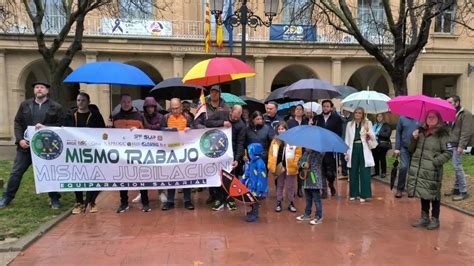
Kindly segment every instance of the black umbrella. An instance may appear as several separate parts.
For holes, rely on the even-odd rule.
[[[341,95],[333,85],[326,81],[317,79],[302,79],[290,85],[285,91],[283,95],[290,98],[310,101],[318,99],[331,99],[337,97]]]
[[[144,106],[143,108],[144,102],[144,100],[140,99],[136,99],[138,100],[133,100],[132,103],[133,107],[135,107],[138,111],[143,112],[144,112]],[[116,114],[119,112],[120,112],[121,105],[119,104],[113,109],[112,114]],[[157,103],[157,111],[159,111],[163,110],[163,109],[160,104]]]
[[[164,99],[169,100],[173,98],[180,98],[181,100],[186,99],[194,99],[199,98],[202,90],[207,91],[202,86],[198,86],[186,84],[182,84],[182,80],[181,76],[176,78],[171,78],[164,80],[151,89],[150,92],[151,95],[158,99]]]
[[[359,91],[355,88],[350,86],[342,85],[338,85],[340,86],[335,86],[337,90],[338,90],[341,95],[342,96],[336,98],[343,99],[349,95],[353,93],[355,93]]]
[[[264,102],[267,103],[271,101],[273,101],[279,103],[285,103],[293,100],[289,98],[284,96],[284,93],[288,87],[289,86],[285,86],[280,88],[279,88],[271,92],[269,96],[266,98]]]
[[[241,99],[246,102],[247,105],[244,107],[250,111],[250,113],[251,113],[257,110],[263,113],[267,112],[266,111],[265,108],[265,104],[261,101],[255,98],[246,96],[240,96]]]
[[[390,185],[391,190],[393,189],[397,176],[399,162],[396,158],[393,164],[391,172]]]

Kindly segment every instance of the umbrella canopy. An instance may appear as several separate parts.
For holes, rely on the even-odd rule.
[[[246,102],[237,96],[233,94],[227,93],[221,93],[221,97],[229,106],[238,105],[246,105]]]
[[[156,98],[169,100],[173,98],[188,99],[195,99],[200,97],[201,90],[206,91],[204,87],[195,85],[183,84],[181,77],[174,77],[176,78],[171,78],[164,80],[158,84],[150,90],[150,94]]]
[[[256,198],[249,190],[245,185],[241,183],[239,179],[230,173],[222,169],[221,174],[222,188],[226,191],[229,196],[241,202],[252,204],[259,202]]]
[[[81,66],[68,75],[64,81],[66,83],[75,83],[98,84],[123,85],[138,86],[155,86],[154,82],[141,70],[134,66],[117,62],[111,62],[97,62],[85,64]]]
[[[284,110],[290,108],[294,106],[300,105],[304,105],[304,101],[300,100],[301,101],[294,101],[281,104],[278,105],[278,111]]]
[[[335,86],[341,95],[341,96],[337,98],[343,99],[353,93],[355,93],[359,91],[355,88],[350,86],[342,85],[338,85],[340,86]]]
[[[334,98],[340,96],[340,94],[335,87],[328,82],[323,80],[315,79],[301,79],[288,87],[283,94],[286,98],[287,97],[294,99],[308,100],[309,101],[319,99],[329,99]]]
[[[136,99],[138,100],[133,100],[132,103],[133,107],[134,107],[138,110],[142,112],[144,111],[144,107],[143,109],[144,104],[144,100],[140,99]],[[116,106],[115,106],[112,112],[112,114],[116,114],[120,111],[121,105],[119,104]],[[163,110],[163,109],[160,104],[157,103],[157,110],[158,112]]]
[[[308,102],[303,105],[305,109],[309,109],[311,110],[318,115],[322,113],[322,107],[319,103],[315,102]]]
[[[246,107],[252,114],[252,112],[257,110],[263,113],[267,112],[266,111],[265,108],[265,104],[261,101],[255,98],[246,96],[240,96],[241,99],[245,101],[246,105]]]
[[[249,77],[252,77],[256,75],[256,71],[242,61],[238,59],[230,57],[217,57],[215,58],[205,60],[198,63],[191,68],[184,77],[182,81],[186,84],[192,84],[204,86],[209,86]]]
[[[384,94],[374,91],[359,91],[361,92],[354,93],[350,95],[343,99],[342,104],[342,108],[351,112],[353,112],[356,108],[360,107],[364,108],[365,112],[368,113],[374,114],[386,112],[389,110],[387,103],[391,98]]]
[[[345,153],[349,148],[343,140],[336,134],[331,131],[318,126],[301,125],[292,128],[277,136],[277,138],[281,140],[286,142],[291,145],[298,146],[311,149],[316,151],[323,152],[334,152]]]
[[[279,88],[271,92],[264,102],[267,103],[271,101],[273,101],[279,103],[284,103],[289,101],[293,101],[293,100],[289,98],[284,96],[284,93],[288,87],[289,86],[285,86],[280,88]]]
[[[429,97],[424,95],[417,95],[413,96],[399,96],[387,102],[392,113],[409,117],[420,121],[424,120],[426,116],[429,111],[434,110],[438,111],[441,115],[443,121],[456,121],[456,110],[450,103],[445,100],[436,98]]]

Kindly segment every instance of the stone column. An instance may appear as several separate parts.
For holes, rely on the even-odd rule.
[[[184,60],[183,60],[185,55],[181,53],[174,53],[172,54],[173,60],[173,76],[176,77],[183,77],[185,73],[184,72]]]
[[[342,85],[342,59],[344,58],[338,57],[335,57],[331,58],[332,62],[331,79],[332,84],[335,85]]]
[[[7,78],[6,55],[5,50],[0,50],[0,96],[1,94],[0,101],[0,137],[10,137],[10,132],[9,109],[8,93]]]
[[[266,88],[265,85],[265,66],[264,61],[266,56],[255,56],[255,72],[256,70],[255,84],[253,97],[257,98],[258,99],[264,99],[266,95],[270,93],[270,88]]]

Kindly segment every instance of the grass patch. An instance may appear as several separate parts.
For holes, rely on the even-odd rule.
[[[443,193],[447,192],[453,188],[455,180],[455,172],[451,161],[450,161],[444,165],[444,174],[442,186],[442,202],[459,207],[470,212],[474,212],[474,156],[470,155],[464,155],[462,158],[463,165],[467,180],[468,186],[468,192],[471,196],[467,199],[462,201],[452,201],[452,197],[445,197]],[[388,167],[387,172],[390,173],[391,167],[394,160],[390,155],[388,158]]]
[[[23,177],[20,188],[10,206],[0,210],[0,235],[9,238],[19,238],[39,228],[43,223],[56,217],[71,207],[74,202],[74,193],[61,193],[61,203],[62,207],[58,210],[51,209],[49,205],[49,198],[47,193],[37,194],[36,193],[32,167],[30,167]],[[6,183],[10,174],[12,165],[12,161],[0,161],[0,176]],[[0,188],[0,192],[3,194],[4,188]]]

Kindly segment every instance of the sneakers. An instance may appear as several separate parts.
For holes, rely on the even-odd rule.
[[[165,193],[163,192],[161,192],[159,196],[159,200],[163,203],[167,202],[167,197]]]
[[[316,218],[310,221],[310,224],[313,225],[321,224],[323,222],[323,218],[316,217]]]
[[[231,201],[227,202],[227,205],[228,209],[232,211],[237,210],[236,203],[234,201]]]
[[[448,196],[459,195],[460,193],[459,189],[454,189],[453,187],[453,189],[449,191],[444,193],[444,196]]]
[[[90,203],[90,209],[89,211],[90,213],[94,213],[98,212],[98,209],[96,204],[94,203]]]
[[[282,210],[282,208],[281,201],[277,201],[277,204],[275,208],[275,212],[281,212]]]
[[[189,210],[194,210],[195,208],[191,201],[187,201],[184,203],[184,207]]]
[[[174,202],[167,202],[163,204],[162,211],[166,211],[174,208],[175,207]]]
[[[3,208],[4,208],[10,205],[10,204],[13,199],[9,197],[5,197],[1,199],[0,200],[0,209]]]
[[[129,210],[129,205],[127,204],[121,204],[117,210],[116,213],[123,213],[128,210]]]
[[[84,205],[80,203],[75,203],[74,207],[73,208],[71,213],[75,215],[75,214],[79,214],[83,212],[84,210]]]
[[[301,221],[310,221],[311,219],[311,217],[304,214],[299,216],[298,217],[297,215],[296,220]]]
[[[440,222],[438,218],[432,217],[430,221],[429,220],[429,224],[426,227],[427,230],[434,230],[439,228],[440,226]]]
[[[290,202],[289,207],[288,205],[288,210],[291,212],[296,212],[297,210],[294,206],[293,202]]]
[[[145,212],[151,212],[151,209],[148,204],[144,204],[142,208],[142,211]]]
[[[362,203],[366,202],[366,199],[360,198],[360,202]]]
[[[139,193],[132,201],[133,203],[137,203],[141,202],[141,194]]]
[[[355,201],[356,198],[355,197],[351,197],[350,196],[349,201]]]
[[[61,207],[59,199],[50,199],[50,204],[52,209],[59,209]]]
[[[221,200],[216,200],[213,205],[212,210],[217,211],[218,211],[224,208],[225,204],[224,206],[224,202],[219,201]]]
[[[457,195],[454,195],[452,199],[454,201],[461,201],[468,198],[469,196],[470,195],[466,192],[461,192]]]

